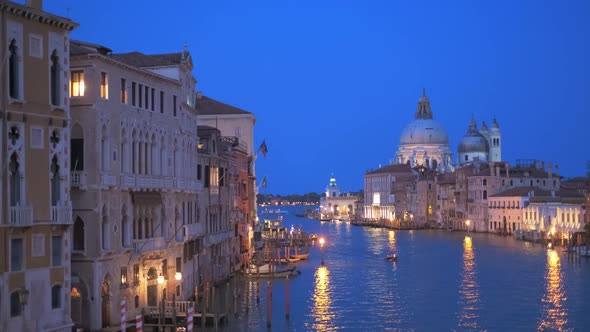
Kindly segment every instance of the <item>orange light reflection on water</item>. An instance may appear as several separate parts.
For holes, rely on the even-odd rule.
[[[392,230],[390,230],[389,233],[389,245],[391,250],[394,251],[396,250],[396,243],[395,232]]]
[[[547,250],[547,272],[545,276],[546,288],[544,296],[542,300],[543,310],[543,316],[541,321],[538,326],[537,331],[544,331],[549,330],[556,331],[571,331],[572,329],[565,327],[568,321],[567,316],[567,312],[564,305],[567,300],[564,289],[560,260],[558,253],[554,250]]]
[[[464,252],[463,257],[463,270],[461,283],[459,287],[459,295],[460,312],[458,316],[460,327],[476,330],[479,329],[478,323],[479,315],[478,313],[480,304],[478,287],[476,276],[476,266],[474,256],[472,237],[466,236],[463,243]]]
[[[329,271],[326,266],[321,266],[316,270],[315,277],[315,288],[313,298],[312,316],[314,319],[313,330],[321,331],[334,330],[334,314],[331,307],[332,303],[331,295],[332,289],[330,282]]]

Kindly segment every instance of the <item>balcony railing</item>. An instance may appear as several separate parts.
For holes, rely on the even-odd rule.
[[[157,175],[135,174],[124,174],[120,176],[121,189],[122,188],[126,189],[130,188],[136,190],[169,190],[174,188],[174,180],[172,177]]]
[[[14,226],[28,226],[32,225],[32,208],[24,206],[10,206],[9,209],[9,223]]]
[[[72,187],[85,188],[87,184],[86,173],[82,171],[72,171],[71,174],[71,185]]]
[[[72,222],[72,209],[71,205],[66,205],[62,206],[52,206],[51,208],[52,218],[52,222],[58,224],[71,224]]]
[[[101,176],[101,186],[106,187],[111,187],[115,186],[117,182],[117,178],[114,175],[106,173],[102,173]]]
[[[152,238],[140,240],[134,240],[133,247],[135,253],[144,253],[154,251],[164,250],[166,247],[166,240],[162,237],[155,237],[157,238]]]

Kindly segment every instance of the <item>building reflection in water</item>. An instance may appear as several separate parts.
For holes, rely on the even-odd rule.
[[[315,288],[313,298],[312,316],[314,320],[312,327],[313,330],[322,331],[334,330],[334,314],[332,310],[332,288],[330,284],[330,279],[329,275],[330,273],[326,266],[321,266],[316,270],[315,277]]]
[[[555,250],[547,250],[547,271],[545,277],[545,281],[546,287],[544,296],[542,300],[542,318],[537,329],[540,331],[544,331],[548,330],[555,331],[567,331],[571,330],[566,327],[568,321],[567,318],[567,312],[565,308],[565,303],[567,300],[565,293],[559,255]]]
[[[478,322],[479,316],[478,312],[480,308],[479,289],[476,278],[476,267],[472,242],[472,237],[466,236],[463,243],[464,250],[463,259],[463,266],[462,279],[459,288],[459,301],[460,311],[458,315],[459,327],[475,330],[479,330]]]

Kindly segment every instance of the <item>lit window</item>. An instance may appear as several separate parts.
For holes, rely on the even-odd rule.
[[[82,71],[72,71],[71,74],[71,96],[74,97],[79,97],[84,96],[85,89],[84,76],[84,72]]]
[[[120,95],[121,99],[121,103],[126,104],[127,102],[127,96],[126,83],[126,79],[122,78],[121,80]]]
[[[124,266],[122,267],[121,268],[121,285],[122,287],[127,286],[127,268],[128,267]]]
[[[108,76],[106,72],[101,72],[101,77],[100,94],[101,98],[106,99],[108,99]]]

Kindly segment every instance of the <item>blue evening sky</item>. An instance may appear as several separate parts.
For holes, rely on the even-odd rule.
[[[297,0],[240,1],[218,0],[202,1],[180,0],[158,1],[136,0],[45,0],[44,5],[47,11],[73,19],[81,25],[72,34],[72,38],[105,45],[117,52],[167,53],[181,51],[186,40],[193,58],[199,90],[211,97],[252,112],[256,115],[255,138],[256,148],[265,138],[269,151],[266,158],[259,156],[257,163],[258,182],[266,175],[269,186],[260,192],[280,194],[322,192],[333,172],[343,190],[362,189],[364,172],[386,164],[394,157],[402,129],[412,119],[423,86],[430,98],[435,118],[447,128],[454,153],[473,113],[480,126],[483,119],[489,126],[493,116],[497,117],[503,136],[503,159],[512,163],[517,159],[538,159],[559,164],[560,173],[567,177],[584,175],[590,158],[589,135],[590,114],[586,100],[590,86],[590,1],[512,1],[450,1],[428,0],[397,1]]]

